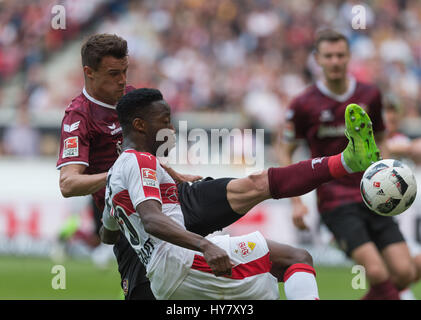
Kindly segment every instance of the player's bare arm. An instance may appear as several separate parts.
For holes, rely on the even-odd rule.
[[[216,276],[229,275],[231,274],[232,266],[230,259],[227,253],[222,249],[203,237],[194,233],[185,230],[180,225],[164,214],[162,212],[161,203],[155,200],[146,200],[138,205],[136,208],[137,213],[140,215],[145,231],[150,234],[160,239],[185,248],[201,252],[203,253],[205,259]]]
[[[290,166],[293,162],[292,157],[298,146],[296,142],[287,138],[291,135],[293,135],[293,126],[294,126],[292,122],[287,122],[281,139],[280,148],[279,162],[281,166]],[[302,201],[301,197],[292,197],[291,202],[293,211],[292,214],[293,223],[298,229],[303,230],[308,229],[308,227],[304,221],[304,216],[308,213],[308,209],[306,205]]]
[[[92,175],[84,174],[86,166],[81,164],[68,164],[70,165],[63,166],[60,170],[60,176],[59,183],[61,192],[64,197],[82,196],[92,194],[104,187],[106,184],[107,172]]]
[[[178,185],[178,183],[187,182],[194,182],[199,180],[203,178],[203,177],[198,175],[184,174],[178,172],[169,166],[160,162],[160,164],[174,180]]]

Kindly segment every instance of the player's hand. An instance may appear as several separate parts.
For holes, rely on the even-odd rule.
[[[309,229],[307,225],[304,220],[304,216],[308,214],[308,210],[307,206],[300,201],[298,202],[293,203],[293,208],[292,219],[294,224],[298,229],[303,230],[307,230]]]
[[[214,244],[209,241],[204,247],[203,254],[206,261],[213,272],[217,276],[224,276],[226,275],[231,276],[232,272],[232,268],[234,264],[231,261],[226,251]]]
[[[193,182],[202,179],[203,177],[198,175],[184,174],[179,173],[177,172],[173,169],[166,165],[161,163],[161,165],[174,180],[177,184],[183,182]]]

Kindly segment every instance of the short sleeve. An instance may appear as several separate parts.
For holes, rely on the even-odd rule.
[[[60,147],[59,157],[57,163],[57,169],[58,169],[67,164],[72,164],[74,163],[89,166],[89,152],[90,142],[88,124],[88,119],[83,113],[73,110],[66,113],[63,119],[61,128]]]
[[[162,203],[159,184],[159,177],[157,173],[157,167],[158,165],[156,157],[148,153],[142,153],[134,151],[133,152],[125,151],[131,153],[126,162],[123,169],[122,178],[124,184],[127,188],[130,198],[134,208],[142,202],[150,199],[154,199]]]
[[[116,231],[120,229],[119,226],[119,225],[115,218],[112,217],[110,209],[107,205],[104,209],[102,218],[102,222],[105,228],[112,231]],[[112,207],[111,210],[113,210]]]

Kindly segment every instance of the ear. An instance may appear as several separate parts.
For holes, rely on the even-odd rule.
[[[313,54],[314,54],[314,58],[317,64],[320,65],[319,58],[319,53],[316,49]]]
[[[144,119],[140,118],[134,118],[132,122],[132,126],[134,129],[135,130],[139,132],[145,133],[147,129],[147,123]]]
[[[85,76],[86,77],[90,79],[93,79],[94,78],[94,74],[95,70],[88,66],[84,66],[83,68]]]

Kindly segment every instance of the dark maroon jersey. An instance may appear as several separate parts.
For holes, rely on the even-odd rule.
[[[88,94],[84,88],[82,93],[74,99],[66,109],[61,128],[61,137],[59,158],[57,164],[57,169],[69,164],[82,164],[87,166],[85,174],[93,174],[107,172],[118,157],[118,149],[122,142],[122,130],[119,123],[115,106],[104,103],[95,99]],[[93,194],[94,200],[99,209],[103,211],[104,205],[105,187]],[[131,86],[126,86],[126,93],[136,88]]]
[[[373,123],[373,130],[375,134],[385,130],[382,115],[382,108],[381,93],[375,86],[358,82],[351,78],[348,91],[340,96],[331,93],[323,83],[319,82],[309,87],[300,95],[293,100],[287,113],[287,120],[294,125],[285,134],[285,139],[304,139],[310,148],[312,158],[339,154],[346,148],[348,141],[344,134],[345,122],[344,118],[346,106],[351,103],[356,103],[367,111]],[[319,212],[329,211],[339,206],[349,203],[362,202],[359,187],[362,173],[356,173],[322,185],[317,190]]]

